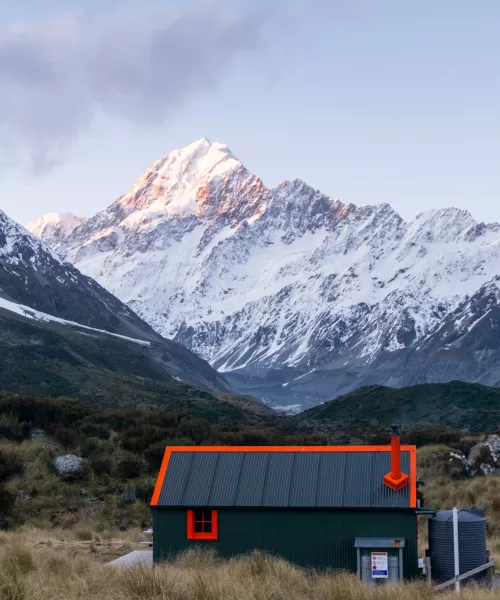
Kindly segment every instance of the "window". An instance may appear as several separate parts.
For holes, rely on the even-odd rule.
[[[187,510],[187,540],[217,540],[218,538],[217,510],[207,509]]]
[[[197,539],[204,540],[218,540],[217,521],[217,511],[209,509],[187,510],[187,535],[188,539],[193,540]]]

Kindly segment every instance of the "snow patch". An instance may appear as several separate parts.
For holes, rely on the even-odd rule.
[[[72,327],[81,328],[89,331],[107,335],[145,346],[151,346],[150,342],[129,337],[82,325],[78,323],[66,320],[41,312],[20,304],[12,302],[0,297],[0,308],[4,309],[30,319],[32,319],[44,322],[53,322]]]

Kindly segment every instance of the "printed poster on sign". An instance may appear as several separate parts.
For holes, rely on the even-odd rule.
[[[388,552],[371,552],[371,560],[372,578],[388,578]]]

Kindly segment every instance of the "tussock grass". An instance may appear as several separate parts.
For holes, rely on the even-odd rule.
[[[427,600],[456,597],[454,593],[437,594],[420,582],[409,584],[366,587],[353,574],[340,572],[316,572],[299,568],[283,560],[259,552],[225,561],[210,552],[190,551],[169,562],[153,568],[140,565],[128,569],[107,567],[90,556],[81,555],[78,550],[78,541],[74,541],[74,548],[58,548],[53,545],[40,546],[39,541],[33,543],[34,532],[4,533],[0,536],[0,600],[267,600]],[[500,592],[470,588],[462,593],[463,600],[500,600]]]

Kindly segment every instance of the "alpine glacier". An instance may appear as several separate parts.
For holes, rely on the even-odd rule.
[[[332,199],[299,180],[287,181],[269,190],[259,178],[248,171],[226,146],[203,138],[188,147],[171,152],[151,166],[128,191],[105,210],[83,222],[55,244],[60,255],[107,288],[163,335],[185,345],[226,375],[237,389],[276,403],[313,405],[365,384],[403,385],[460,378],[496,385],[500,380],[495,357],[500,355],[498,340],[494,335],[471,342],[479,326],[487,328],[487,313],[498,309],[500,262],[500,225],[477,223],[467,211],[453,208],[424,212],[408,223],[387,204],[357,206]]]

